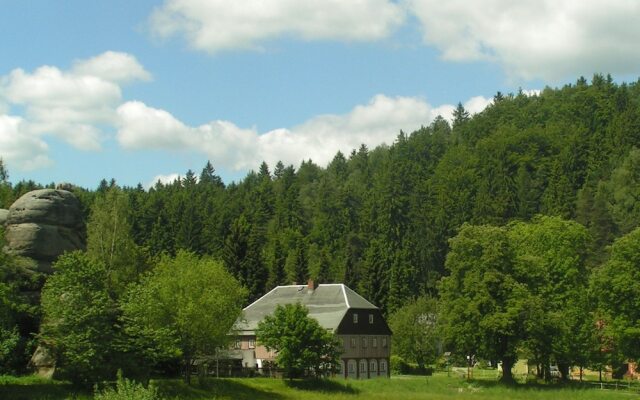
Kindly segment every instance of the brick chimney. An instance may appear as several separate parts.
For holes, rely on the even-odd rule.
[[[312,279],[309,279],[308,281],[307,288],[309,291],[313,291],[313,290],[317,289],[318,285],[318,283]]]

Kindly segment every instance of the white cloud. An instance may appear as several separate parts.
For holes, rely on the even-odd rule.
[[[47,157],[48,148],[47,144],[40,139],[29,134],[24,131],[24,121],[19,117],[4,115],[0,115],[0,155],[5,163],[10,169],[15,168],[19,170],[31,170],[49,166],[53,162]]]
[[[72,71],[74,75],[97,77],[109,81],[119,83],[125,83],[137,80],[147,81],[151,79],[151,75],[137,60],[133,55],[121,52],[108,51],[99,55],[89,59],[76,62]]]
[[[464,0],[408,0],[404,3],[419,19],[423,28],[424,40],[440,49],[444,59],[456,61],[488,60],[501,64],[512,77],[526,79],[539,78],[557,80],[572,76],[582,75],[589,76],[595,72],[621,74],[636,73],[640,62],[640,43],[637,39],[640,35],[640,2],[624,0],[612,0],[605,2],[597,0],[546,0],[536,1],[480,0],[471,2]]]
[[[0,91],[8,103],[23,106],[25,111],[22,131],[29,133],[35,137],[44,135],[53,134],[80,150],[97,150],[101,148],[102,135],[99,126],[113,124],[115,120],[115,109],[121,103],[122,97],[120,84],[137,79],[150,79],[149,75],[133,56],[123,53],[107,52],[85,61],[78,61],[72,70],[66,72],[52,66],[43,66],[30,73],[17,68],[0,80]]]
[[[156,185],[157,182],[160,182],[164,184],[169,184],[174,182],[179,179],[180,179],[180,175],[177,173],[170,173],[172,174],[162,175],[157,175],[149,182],[145,185],[145,189],[148,189]]]
[[[236,49],[258,49],[262,41],[288,35],[300,37],[306,40],[328,40],[365,41],[376,40],[386,37],[404,21],[404,9],[391,0],[245,0],[241,1],[215,0],[167,0],[163,5],[155,10],[150,18],[152,32],[161,37],[167,37],[178,34],[184,36],[192,47],[213,53],[223,50]]]
[[[197,151],[206,154],[216,165],[235,170],[255,169],[260,160],[264,160],[273,166],[278,160],[296,165],[308,158],[322,165],[330,161],[338,150],[347,153],[363,143],[372,148],[381,144],[393,142],[400,130],[410,132],[430,123],[438,114],[450,120],[454,106],[446,105],[434,108],[422,99],[410,97],[390,97],[377,94],[368,104],[357,106],[347,114],[341,115],[334,114],[317,116],[295,127],[278,129],[260,134],[255,128],[243,129],[228,121],[215,121],[196,127],[187,126],[166,111],[153,108],[139,102],[128,102],[117,108],[119,117],[117,139],[122,147],[129,149],[162,149],[170,151]],[[491,100],[475,96],[464,104],[471,113],[480,112]]]

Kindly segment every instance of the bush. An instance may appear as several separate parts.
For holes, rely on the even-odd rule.
[[[415,364],[409,363],[405,361],[402,357],[396,355],[392,355],[390,360],[391,366],[390,366],[392,374],[413,375],[422,375],[431,376],[435,370],[432,366],[428,366],[421,368]]]
[[[390,359],[390,364],[391,372],[394,374],[408,374],[410,371],[410,367],[408,363],[401,357],[396,355],[392,355]]]
[[[150,384],[146,389],[142,384],[141,384],[123,377],[121,371],[119,371],[115,388],[108,387],[99,392],[96,386],[94,400],[161,400],[161,398],[158,394],[157,388]]]

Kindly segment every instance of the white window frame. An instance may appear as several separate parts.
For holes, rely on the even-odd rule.
[[[358,313],[353,313],[353,323],[356,324],[358,323]]]
[[[374,322],[374,314],[369,314],[369,324],[373,324]]]

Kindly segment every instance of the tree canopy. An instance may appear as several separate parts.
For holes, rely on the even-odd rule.
[[[258,342],[264,345],[267,349],[277,352],[276,361],[279,366],[284,369],[285,375],[290,378],[306,376],[322,376],[335,370],[339,353],[338,344],[333,334],[322,328],[316,320],[308,316],[308,311],[305,306],[297,303],[277,306],[273,314],[265,317],[258,325],[256,333]]]
[[[141,349],[148,360],[157,361],[178,357],[183,360],[185,379],[189,381],[194,360],[200,356],[215,354],[216,349],[226,346],[230,340],[229,333],[233,325],[240,316],[246,293],[235,278],[229,274],[219,262],[180,250],[175,257],[163,257],[152,272],[138,284],[132,287],[122,305],[125,331],[132,339],[132,344],[136,349]]]

